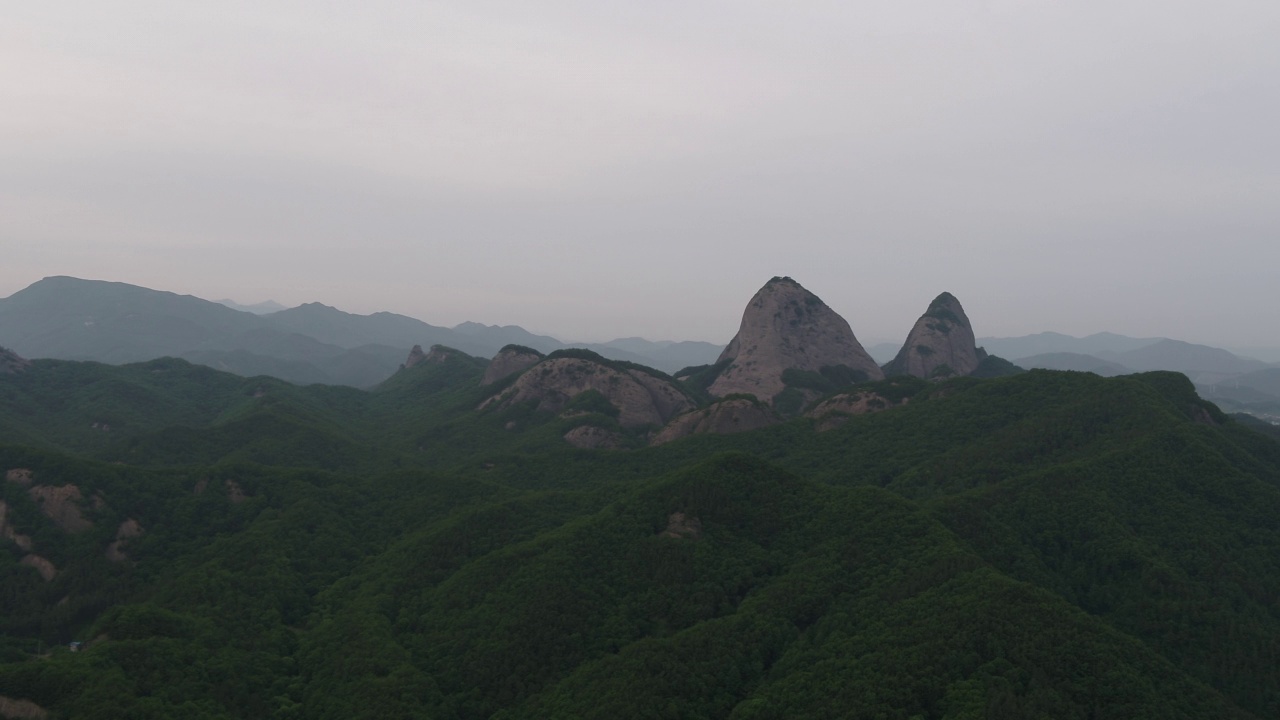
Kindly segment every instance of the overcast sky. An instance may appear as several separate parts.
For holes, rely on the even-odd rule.
[[[750,296],[773,275],[791,275],[844,316],[864,343],[901,339],[935,294],[949,290],[961,300],[980,335],[1110,331],[1232,345],[1280,345],[1280,2],[1233,0],[763,2],[754,0],[463,2],[24,1],[0,0],[0,297],[51,274],[110,280],[240,302],[323,302],[354,312],[395,311],[447,326],[466,320],[522,326],[566,339],[597,340],[617,336],[728,341]]]

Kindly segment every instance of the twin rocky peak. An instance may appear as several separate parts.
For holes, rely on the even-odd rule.
[[[653,445],[690,434],[752,429],[803,413],[814,417],[820,430],[833,409],[847,416],[886,407],[871,390],[836,392],[853,385],[903,375],[935,380],[974,373],[986,357],[958,300],[947,292],[938,296],[915,324],[896,358],[881,368],[862,347],[847,321],[790,277],[774,277],[757,292],[745,308],[739,330],[713,365],[687,368],[672,377],[638,365],[608,360],[586,350],[561,350],[546,356],[530,348],[509,345],[490,361],[481,383],[496,390],[478,409],[499,409],[525,403],[566,418],[606,415],[621,429],[653,428],[647,440]],[[625,444],[625,438],[597,424],[573,429],[565,439],[583,447],[610,447]],[[437,360],[440,347],[425,355],[417,347],[406,366]]]
[[[734,393],[749,393],[774,402],[789,386],[804,385],[802,373],[817,373],[837,385],[877,380],[898,374],[933,379],[973,373],[987,354],[976,346],[972,327],[958,300],[948,292],[940,294],[916,323],[894,360],[880,368],[862,347],[847,322],[812,293],[790,278],[774,278],[754,296],[744,312],[740,329],[718,359],[725,367],[708,390],[716,397]],[[788,382],[788,375],[801,378],[799,382]]]

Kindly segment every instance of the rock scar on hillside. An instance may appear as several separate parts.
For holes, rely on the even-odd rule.
[[[80,505],[84,498],[77,485],[69,484],[61,486],[36,486],[29,489],[28,494],[39,506],[42,512],[64,531],[74,533],[91,529],[94,525],[82,516]]]

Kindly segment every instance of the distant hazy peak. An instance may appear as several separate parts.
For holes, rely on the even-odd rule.
[[[285,306],[273,300],[269,300],[253,304],[242,304],[227,298],[213,301],[217,303],[232,309],[257,315],[262,315],[274,313],[287,309]]]

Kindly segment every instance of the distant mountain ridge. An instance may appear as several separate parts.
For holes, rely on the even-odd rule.
[[[479,357],[491,357],[508,344],[528,345],[544,353],[571,347],[586,347],[608,358],[636,362],[667,371],[712,361],[722,348],[711,343],[655,341],[631,338],[620,341],[624,347],[613,347],[610,343],[570,344],[514,326],[491,326],[465,322],[454,328],[435,326],[407,316],[386,312],[358,316],[317,302],[265,313],[270,304],[229,307],[226,300],[218,302],[121,283],[57,276],[44,279],[0,301],[0,342],[24,357],[83,360],[120,364],[174,356],[240,375],[270,375],[299,384],[320,383],[372,387],[393,374],[412,346],[446,345]]]

